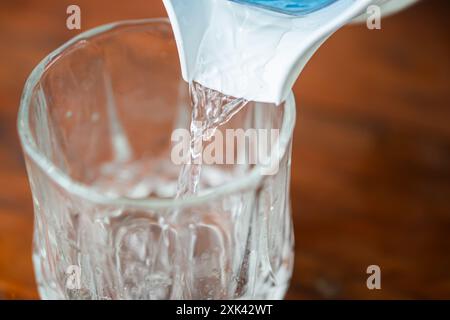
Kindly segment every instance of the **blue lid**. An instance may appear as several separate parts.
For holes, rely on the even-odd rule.
[[[251,5],[278,12],[291,15],[300,16],[308,14],[323,8],[338,0],[230,0],[235,2],[244,4]]]

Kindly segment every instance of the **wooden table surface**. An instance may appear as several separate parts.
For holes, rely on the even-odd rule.
[[[450,2],[446,0],[425,0],[414,7],[390,18],[382,19],[382,30],[369,30],[363,25],[346,27],[335,34],[315,55],[295,85],[298,113],[292,164],[292,201],[296,239],[295,269],[288,299],[343,298],[371,299],[388,298],[450,298],[450,21],[448,17]],[[31,259],[31,239],[33,219],[32,202],[15,124],[21,91],[25,80],[32,69],[44,56],[77,33],[65,29],[66,7],[74,2],[81,6],[83,30],[112,21],[166,15],[160,1],[138,0],[123,1],[91,0],[16,0],[0,1],[0,299],[37,299]],[[381,290],[368,290],[366,286],[366,267],[373,264],[381,266]]]

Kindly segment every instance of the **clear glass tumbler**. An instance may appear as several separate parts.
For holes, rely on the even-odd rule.
[[[204,164],[198,194],[175,198],[180,165],[171,162],[172,134],[175,128],[188,128],[191,109],[187,84],[181,80],[177,50],[169,22],[163,18],[109,24],[81,34],[45,58],[34,70],[26,83],[19,112],[18,127],[33,196],[35,214],[33,259],[40,296],[45,299],[275,299],[283,297],[288,286],[293,267],[293,232],[289,200],[291,140],[295,119],[295,103],[292,95],[280,106],[251,102],[220,129],[279,129],[278,148],[272,155],[279,157],[279,168],[274,175],[262,175],[260,164]]]

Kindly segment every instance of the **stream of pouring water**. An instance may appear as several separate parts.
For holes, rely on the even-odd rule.
[[[197,193],[201,176],[202,162],[202,148],[204,141],[211,139],[218,127],[222,126],[226,123],[247,104],[248,101],[242,98],[236,98],[225,95],[219,92],[205,87],[195,82],[190,82],[189,87],[192,110],[190,128],[190,136],[189,157],[188,162],[182,166],[178,179],[176,198]]]

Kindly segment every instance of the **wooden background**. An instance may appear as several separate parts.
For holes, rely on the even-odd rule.
[[[292,200],[296,237],[295,271],[288,298],[368,298],[450,298],[450,37],[449,0],[424,0],[416,6],[393,17],[382,20],[382,30],[367,30],[364,25],[346,27],[335,34],[312,59],[295,86],[298,109],[298,116],[295,134],[292,176]],[[125,19],[165,16],[160,0],[109,1],[105,0],[2,0],[0,6],[0,298],[20,299],[37,298],[31,261],[32,202],[15,125],[20,95],[25,80],[32,69],[44,56],[78,32],[65,29],[66,9],[69,4],[76,3],[81,6],[83,30],[105,23]],[[382,273],[382,289],[371,291],[366,288],[366,267],[372,264],[380,265]]]

